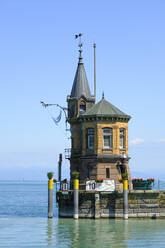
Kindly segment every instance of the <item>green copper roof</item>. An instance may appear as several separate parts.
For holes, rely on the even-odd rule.
[[[101,101],[100,101],[96,104],[91,107],[93,108],[90,108],[87,112],[83,114],[84,117],[93,116],[100,116],[117,117],[121,117],[130,119],[131,117],[120,110],[110,103],[104,99],[104,96]]]

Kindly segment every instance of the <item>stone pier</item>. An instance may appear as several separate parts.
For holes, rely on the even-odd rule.
[[[123,218],[123,194],[118,192],[93,192],[79,191],[79,218]],[[146,191],[142,190],[136,190],[128,192],[128,218],[165,218],[165,191],[158,191],[148,190]],[[59,191],[57,194],[57,201],[59,205],[59,217],[68,217],[73,218],[73,191],[69,191],[68,194],[63,194]]]

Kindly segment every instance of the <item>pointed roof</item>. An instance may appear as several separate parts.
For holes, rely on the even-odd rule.
[[[116,117],[130,119],[131,117],[123,112],[113,105],[104,99],[104,95],[101,100],[96,104],[91,107],[88,111],[83,114],[84,117],[96,116],[101,117]]]
[[[87,99],[93,98],[90,92],[90,88],[89,87],[87,78],[84,66],[82,61],[81,52],[80,54],[79,60],[78,64],[77,69],[74,80],[71,92],[70,98],[75,98],[79,99],[82,95],[83,96]]]

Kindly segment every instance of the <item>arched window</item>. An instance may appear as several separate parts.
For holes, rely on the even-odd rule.
[[[125,148],[125,129],[124,128],[120,128],[120,149]]]
[[[81,101],[80,104],[80,114],[84,113],[86,110],[86,105],[85,101]]]
[[[94,149],[94,129],[93,128],[89,128],[88,130],[87,128],[87,148],[90,149]]]
[[[108,148],[108,149],[113,147],[113,139],[112,128],[103,128],[103,148]]]
[[[85,101],[81,101],[80,104],[80,114],[83,114],[86,110],[86,105]]]

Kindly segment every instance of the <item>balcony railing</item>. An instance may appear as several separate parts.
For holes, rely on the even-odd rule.
[[[65,159],[70,159],[71,155],[71,148],[67,148],[64,150],[65,154]]]
[[[71,155],[79,155],[80,153],[80,149],[78,149],[66,148],[65,151],[65,159],[70,159]]]

